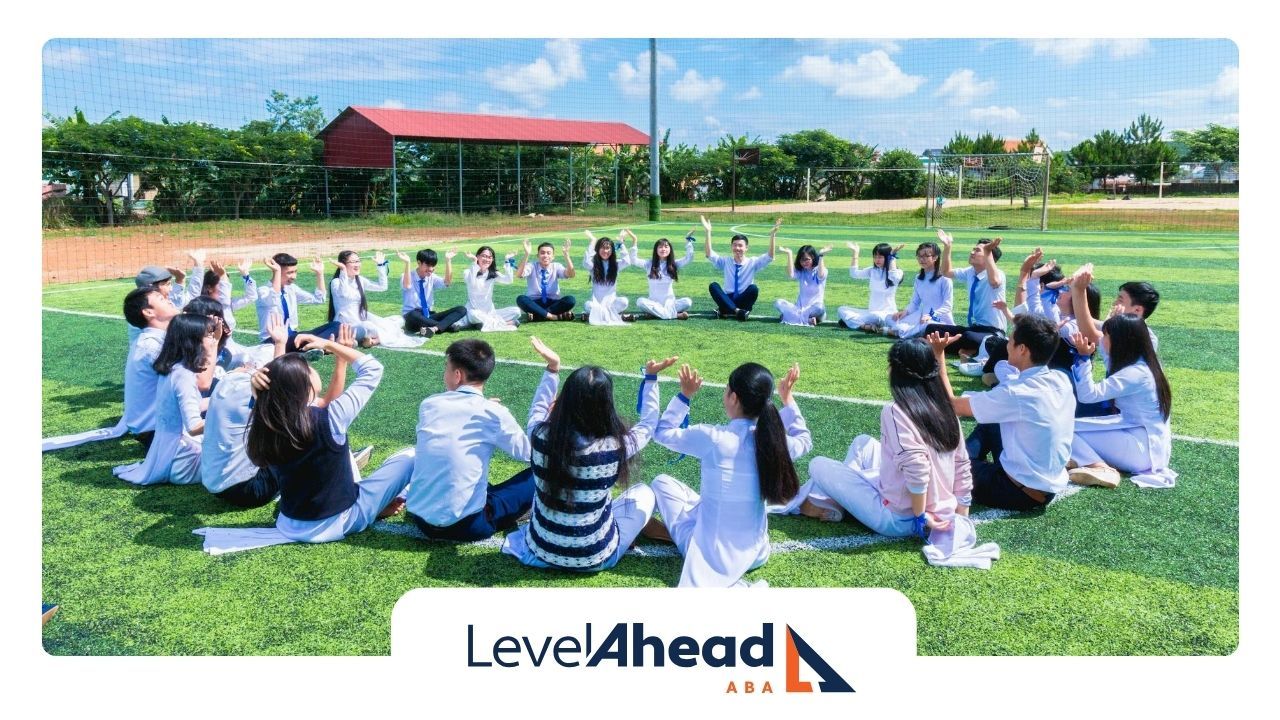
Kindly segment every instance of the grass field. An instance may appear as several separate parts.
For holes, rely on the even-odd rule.
[[[1036,244],[1069,268],[1093,260],[1106,302],[1124,280],[1154,281],[1164,299],[1152,321],[1173,391],[1175,489],[1142,491],[1127,482],[1115,491],[1085,489],[1034,515],[1012,515],[975,508],[981,539],[1000,543],[1004,554],[991,571],[945,570],[925,566],[916,541],[877,539],[855,521],[827,525],[800,518],[771,518],[772,559],[747,577],[779,586],[896,587],[915,603],[921,654],[1228,654],[1239,642],[1238,497],[1238,235],[1005,232],[1005,267],[1010,272]],[[527,569],[489,544],[428,543],[411,536],[400,518],[339,543],[317,546],[288,545],[221,557],[206,556],[192,530],[204,526],[265,526],[273,522],[270,508],[242,512],[226,506],[197,486],[136,489],[111,477],[111,466],[141,458],[138,444],[121,439],[43,456],[43,598],[63,606],[44,634],[46,650],[55,654],[386,654],[392,605],[408,588],[440,586],[670,586],[679,577],[680,561],[667,546],[645,544],[610,571],[588,577]],[[771,299],[796,295],[779,259],[757,279],[762,289],[756,315],[746,324],[710,320],[706,285],[718,275],[700,256],[681,274],[680,292],[695,298],[695,318],[683,323],[642,322],[626,328],[590,328],[579,323],[527,325],[519,332],[484,335],[504,362],[487,388],[523,419],[540,372],[527,338],[534,332],[559,351],[568,366],[591,362],[625,374],[616,383],[619,403],[631,417],[639,367],[646,357],[677,354],[721,384],[734,366],[751,358],[779,371],[795,360],[802,365],[800,405],[814,435],[816,454],[840,458],[854,434],[878,432],[878,403],[889,398],[884,369],[888,340],[852,334],[829,323],[817,329],[781,327],[774,319]],[[131,281],[49,286],[43,298],[43,436],[114,424],[119,416],[126,334],[118,306]],[[423,396],[440,390],[442,338],[417,351],[374,350],[388,368],[384,382],[352,430],[352,444],[376,443],[375,462],[413,441],[417,406]],[[924,231],[783,226],[782,245],[834,244],[827,307],[867,302],[867,284],[848,280],[845,242],[905,242],[911,246],[932,236]],[[666,471],[697,487],[697,464],[652,445],[643,454],[639,478]],[[684,223],[636,226],[644,250],[660,235],[678,239],[689,227]],[[724,421],[716,392],[708,392],[694,404],[694,422]],[[387,316],[398,312],[400,291],[370,295],[370,311]],[[643,274],[631,269],[620,278],[621,291],[633,299],[646,291]],[[513,305],[523,283],[496,290],[498,305]],[[513,461],[495,461],[494,478],[505,478],[519,469]],[[759,251],[767,226],[741,225]],[[321,306],[304,308],[303,326],[324,320]],[[439,302],[461,305],[464,291],[458,282]],[[590,293],[582,276],[564,286],[581,299]],[[250,307],[238,315],[243,329],[257,322]],[[718,249],[724,251],[728,224],[717,226]],[[954,376],[957,388],[977,388],[971,379]],[[663,404],[676,392],[674,384],[663,383]],[[573,260],[578,264],[584,245],[579,234]],[[956,232],[961,245],[978,233]]]

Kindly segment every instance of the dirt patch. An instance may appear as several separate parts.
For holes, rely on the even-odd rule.
[[[923,207],[925,200],[915,198],[892,200],[847,200],[795,203],[738,204],[737,213],[827,213],[870,214],[895,211],[911,211]],[[1094,203],[1050,204],[1051,211],[1061,208],[1083,208],[1113,211],[1144,209],[1173,210],[1239,209],[1239,198],[1227,198],[1177,197],[1171,198],[1137,198],[1130,200],[1102,200]],[[943,210],[961,206],[1009,206],[1009,198],[989,198],[985,199],[947,199]],[[731,212],[729,205],[700,208],[669,208],[673,212],[686,212],[706,214]]]
[[[592,220],[565,216],[540,218],[507,226],[421,228],[347,227],[338,230],[297,225],[237,223],[234,230],[216,229],[216,225],[192,226],[177,224],[92,229],[81,233],[74,231],[53,231],[45,234],[42,245],[42,282],[48,284],[131,277],[143,266],[156,265],[186,268],[189,263],[186,253],[195,248],[208,249],[210,258],[234,264],[247,255],[259,266],[267,254],[287,252],[301,258],[317,256],[330,257],[344,249],[366,251],[375,249],[415,251],[419,249],[505,234],[519,234],[562,230],[578,231]],[[597,222],[612,223],[613,219],[604,219]]]

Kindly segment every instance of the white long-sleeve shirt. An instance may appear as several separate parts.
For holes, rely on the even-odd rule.
[[[212,392],[206,416],[201,463],[201,479],[208,492],[216,494],[253,477],[259,469],[248,458],[246,447],[246,431],[251,414],[252,388],[250,374],[243,372],[229,372],[222,378]]]
[[[496,311],[493,299],[494,283],[509,284],[513,283],[513,270],[510,266],[503,263],[502,268],[494,278],[489,278],[487,273],[480,274],[480,267],[473,263],[464,275],[467,297],[466,309],[480,313],[492,313]]]
[[[674,451],[697,457],[700,462],[700,500],[691,513],[694,528],[686,549],[680,586],[728,587],[736,584],[752,565],[768,554],[766,505],[760,491],[760,481],[755,455],[755,419],[737,419],[720,426],[701,424],[684,429],[679,427],[689,412],[689,405],[682,395],[677,395],[670,403],[658,423],[654,441]],[[812,438],[798,407],[793,403],[782,407],[780,413],[787,435],[787,452],[794,461],[812,448]]]
[[[131,345],[125,369],[124,396],[124,420],[131,433],[136,434],[155,430],[155,401],[158,376],[153,365],[161,350],[166,332],[162,329],[147,328],[139,331],[139,335]]]
[[[642,261],[634,251],[631,258],[632,264],[644,270],[648,279],[649,292],[647,298],[661,304],[675,297],[674,290],[674,280],[668,275],[664,261],[659,263],[656,278],[649,275],[651,265]],[[695,245],[693,240],[687,240],[685,253],[682,258],[675,260],[676,269],[682,269],[694,260],[695,252]]]
[[[286,284],[279,293],[268,283],[258,289],[258,298],[256,306],[261,340],[265,342],[270,339],[267,330],[271,313],[280,314],[287,328],[296,333],[299,329],[299,304],[322,304],[326,302],[327,296],[323,283],[318,284],[313,293],[307,293],[300,290],[295,283]],[[288,307],[286,319],[282,304],[281,295]]]
[[[1093,382],[1093,364],[1091,358],[1076,363],[1073,368],[1077,396],[1081,403],[1095,403],[1107,400],[1113,400],[1121,418],[1118,423],[1108,417],[1096,418],[1081,418],[1076,420],[1076,432],[1087,432],[1091,425],[1104,429],[1140,428],[1146,432],[1150,467],[1137,470],[1162,471],[1167,468],[1171,457],[1172,441],[1169,420],[1161,415],[1155,379],[1147,363],[1140,359],[1134,363],[1113,373],[1099,382]]]
[[[420,404],[414,470],[407,497],[407,510],[433,526],[446,527],[483,509],[489,484],[489,464],[495,450],[500,450],[517,460],[527,463],[530,459],[530,442],[527,435],[506,407],[488,400],[474,387],[464,385],[455,390],[439,393],[426,398]],[[555,392],[555,375],[545,374],[535,397]]]
[[[333,300],[335,320],[352,326],[361,324],[367,317],[362,317],[360,311],[361,287],[358,283],[363,285],[365,292],[385,292],[388,287],[388,261],[377,266],[378,279],[374,281],[347,275],[344,271],[330,281],[330,290]]]
[[[588,246],[583,261],[583,266],[591,282],[593,300],[603,303],[616,293],[616,283],[596,282],[593,270],[595,262],[598,258],[592,247]],[[632,266],[631,255],[625,245],[617,244],[614,248],[614,255],[617,261],[617,271],[619,275],[628,267]]]
[[[753,258],[745,258],[741,265],[736,264],[731,256],[723,257],[712,251],[709,261],[712,265],[723,272],[724,283],[722,287],[725,292],[735,296],[746,290],[754,281],[754,275],[772,262],[773,256],[766,253]]]
[[[852,279],[865,279],[869,281],[869,291],[870,297],[868,310],[872,312],[897,312],[896,294],[903,277],[903,271],[896,267],[896,262],[894,268],[888,272],[888,278],[892,284],[886,287],[885,279],[886,271],[873,265],[862,269],[855,267],[850,267],[849,273]]]
[[[939,273],[937,280],[930,280],[932,273],[928,273],[924,279],[917,279],[914,284],[912,296],[905,310],[904,321],[918,323],[924,314],[929,313],[935,323],[954,324],[952,309],[953,295],[953,280]]]
[[[1048,493],[1061,493],[1068,485],[1066,465],[1070,457],[1076,400],[1069,379],[1061,372],[1040,364],[1004,380],[993,389],[985,392],[964,394],[970,401],[973,417],[980,423],[999,423],[1003,448],[999,461],[1007,475],[1025,486]]]

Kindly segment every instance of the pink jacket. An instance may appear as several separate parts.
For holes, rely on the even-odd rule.
[[[925,511],[944,517],[950,517],[958,505],[968,506],[971,502],[972,478],[969,459],[962,434],[958,448],[952,451],[940,452],[928,445],[908,416],[896,403],[891,403],[881,412],[881,439],[882,451],[879,478],[880,488],[884,503],[895,514],[912,517],[911,494],[926,493]]]

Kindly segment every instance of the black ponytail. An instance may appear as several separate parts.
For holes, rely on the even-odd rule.
[[[756,363],[746,363],[735,369],[729,378],[728,387],[737,396],[746,417],[756,419],[755,438],[755,454],[761,494],[767,504],[783,504],[791,500],[799,490],[799,480],[787,446],[787,435],[779,412],[772,402],[774,388],[773,375],[764,367]]]

